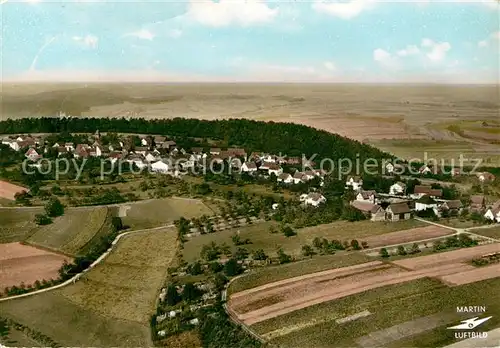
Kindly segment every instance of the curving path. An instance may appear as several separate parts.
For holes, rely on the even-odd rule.
[[[31,296],[42,293],[58,289],[68,285],[73,284],[78,281],[81,276],[89,271],[104,260],[113,250],[116,246],[120,239],[126,236],[137,233],[148,232],[157,230],[161,230],[167,228],[174,227],[174,224],[170,224],[148,229],[136,230],[121,233],[114,239],[109,249],[91,264],[88,268],[62,283],[58,284],[54,286],[34,291],[19,295],[11,296],[4,298],[0,298],[0,302],[2,302],[16,299]]]

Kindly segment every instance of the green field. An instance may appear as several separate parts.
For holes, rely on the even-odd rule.
[[[28,243],[71,255],[77,254],[83,246],[90,242],[95,235],[104,226],[108,212],[108,207],[93,207],[91,208],[83,208],[67,209],[64,215],[54,219],[52,224],[37,228],[35,233],[30,236],[27,240]]]
[[[404,338],[398,341],[377,343],[382,346],[405,347],[418,346],[435,347],[453,343],[453,333],[445,327],[464,319],[464,315],[456,314],[456,306],[475,304],[486,305],[488,314],[494,317],[482,326],[482,330],[486,331],[498,326],[500,321],[500,278],[450,288],[436,280],[426,278],[418,280],[380,288],[313,306],[252,325],[253,330],[271,339],[271,343],[284,347],[348,347],[359,346],[358,339],[375,331],[390,328],[398,324],[410,322],[421,317],[434,316],[443,322],[436,328],[429,326],[425,333],[412,337],[411,340]],[[364,311],[368,309],[371,315],[341,324],[336,323],[335,320]]]
[[[343,253],[344,254],[316,256],[309,259],[282,265],[262,268],[253,270],[249,273],[242,276],[234,280],[231,284],[228,291],[229,294],[277,281],[307,274],[335,268],[345,267],[366,262],[373,261],[371,258],[360,252],[354,252],[349,254]]]
[[[34,208],[19,208],[15,209],[7,208],[0,208],[0,243],[6,243],[22,241],[29,237],[33,233],[37,226],[34,222],[34,218],[36,214],[44,213],[43,208],[32,207]]]
[[[121,205],[119,209],[119,215],[122,219],[124,225],[128,226],[132,229],[143,229],[161,226],[168,224],[181,217],[189,218],[198,217],[205,215],[212,215],[213,211],[200,200],[181,198],[167,198],[163,199],[158,199]]]
[[[97,346],[108,347],[123,344],[130,346],[149,346],[149,326],[145,323],[138,323],[107,318],[84,307],[79,306],[66,299],[58,290],[29,297],[0,303],[0,311],[3,316],[9,317],[20,323],[40,332],[50,337],[55,341],[64,346]]]
[[[70,346],[151,346],[149,328],[149,317],[154,311],[158,292],[164,281],[167,269],[175,253],[176,245],[176,235],[173,228],[151,232],[144,232],[125,237],[105,261],[97,266],[75,284],[62,289],[24,298],[0,303],[0,311],[2,315],[10,318],[50,337],[61,345]]]
[[[496,227],[477,229],[471,229],[470,231],[474,233],[488,237],[494,238],[496,239],[500,239],[500,226],[494,226]]]
[[[408,220],[398,222],[380,222],[362,221],[356,222],[338,221],[330,224],[326,224],[297,230],[297,235],[292,237],[286,237],[281,233],[270,233],[269,230],[273,225],[277,230],[278,226],[275,222],[268,222],[256,223],[251,225],[220,231],[210,234],[206,234],[189,239],[184,245],[183,255],[185,260],[189,262],[196,260],[199,256],[200,251],[203,245],[213,242],[220,243],[226,243],[234,248],[231,238],[234,234],[238,233],[242,239],[250,239],[252,244],[244,245],[249,251],[262,249],[267,253],[274,256],[278,248],[283,248],[285,252],[296,255],[300,255],[302,245],[311,244],[315,237],[326,238],[330,240],[337,239],[342,241],[346,240],[357,239],[361,242],[364,237],[377,235],[416,227],[425,226],[425,224],[416,220]]]

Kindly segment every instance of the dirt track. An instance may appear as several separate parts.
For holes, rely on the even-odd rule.
[[[464,275],[470,274],[472,281],[491,278],[493,273],[498,274],[498,268],[481,271],[471,265],[462,262],[498,250],[500,244],[490,244],[488,245],[402,260],[393,262],[393,265],[399,265],[403,267],[383,267],[380,263],[374,262],[307,275],[265,285],[257,288],[246,290],[231,296],[229,305],[240,320],[249,325],[266,320],[307,307],[387,285],[391,285],[414,280],[425,277],[436,277],[444,280],[448,278],[456,282]],[[457,278],[449,277],[456,274]]]
[[[497,277],[500,276],[500,264],[495,264],[493,265],[486,266],[479,268],[475,268],[472,270],[462,272],[441,277],[439,278],[446,283],[452,285],[462,285],[475,282]]]
[[[70,258],[64,256],[17,243],[9,243],[7,244],[0,244],[0,289],[3,289],[4,287],[19,286],[22,282],[27,285],[33,284],[37,280],[48,280],[58,278],[58,270],[61,266],[64,260],[71,262]]]
[[[430,226],[422,227],[389,233],[381,235],[368,237],[362,240],[367,242],[370,248],[397,244],[410,243],[414,241],[435,238],[448,235],[451,235],[455,233],[453,230],[432,225]]]
[[[410,258],[393,262],[393,264],[409,269],[417,270],[426,268],[441,264],[445,264],[462,262],[470,260],[475,257],[482,256],[482,255],[500,251],[500,243],[493,243],[475,247],[462,249],[420,257]]]

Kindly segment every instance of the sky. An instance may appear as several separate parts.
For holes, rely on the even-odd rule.
[[[135,1],[77,0],[56,1],[40,0],[0,0],[2,25],[1,55],[2,81],[119,81],[142,82],[238,82],[427,83],[499,83],[499,49],[500,37],[498,0],[412,0],[292,1],[236,0]]]

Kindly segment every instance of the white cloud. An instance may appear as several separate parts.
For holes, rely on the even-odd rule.
[[[420,53],[420,49],[415,45],[409,45],[404,49],[402,49],[397,52],[397,55],[401,57],[403,57],[417,55]]]
[[[376,1],[372,0],[352,0],[347,2],[343,2],[335,0],[326,2],[327,1],[317,0],[312,5],[313,9],[319,12],[323,12],[333,16],[338,17],[342,19],[350,19],[355,17],[368,8]]]
[[[447,42],[434,42],[433,40],[426,38],[425,37],[422,41],[421,46],[428,49],[428,51],[426,54],[427,58],[431,60],[432,61],[442,61],[446,56],[448,52],[451,48],[451,45]]]
[[[491,33],[486,39],[485,39],[478,42],[477,46],[480,48],[485,48],[489,46],[492,42],[494,47],[495,46],[498,45],[493,41],[500,40],[500,31],[499,31]]]
[[[392,56],[389,52],[379,48],[378,48],[374,50],[373,55],[374,60],[378,62],[386,62],[392,58]]]
[[[168,34],[171,38],[176,38],[174,39],[181,37],[183,33],[182,30],[177,29],[173,29],[169,31]]]
[[[192,0],[189,5],[187,14],[189,18],[201,24],[214,27],[219,27],[231,25],[236,25],[247,26],[271,22],[275,18],[278,13],[278,8],[271,8],[261,0],[221,0],[217,3],[210,0]]]
[[[323,64],[326,69],[330,71],[335,71],[336,69],[336,67],[334,63],[330,61],[326,61],[328,62],[324,62],[324,64]]]
[[[152,41],[155,37],[155,34],[150,31],[146,29],[142,29],[135,32],[129,33],[124,36],[134,37],[139,39]]]
[[[98,47],[98,43],[99,39],[96,36],[88,34],[89,35],[83,36],[85,37],[78,36],[74,36],[72,39],[75,41],[80,43],[89,48],[90,48],[94,49]]]
[[[488,46],[488,41],[486,40],[482,40],[478,42],[478,47],[483,48]]]

